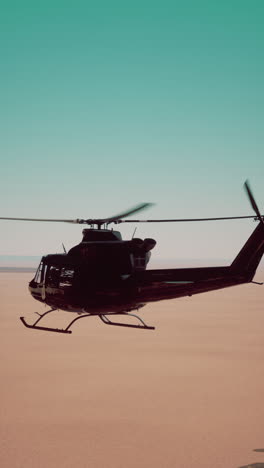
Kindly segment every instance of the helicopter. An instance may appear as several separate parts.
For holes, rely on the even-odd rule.
[[[256,270],[264,252],[264,217],[260,212],[254,198],[248,180],[244,186],[255,215],[212,218],[168,219],[129,220],[124,219],[151,206],[151,203],[142,203],[129,210],[108,218],[90,219],[59,219],[13,218],[0,217],[4,220],[54,222],[59,222],[88,225],[82,232],[83,236],[82,241],[67,252],[59,254],[51,254],[43,256],[34,277],[29,283],[29,290],[33,298],[51,308],[40,315],[37,311],[38,319],[30,325],[23,316],[19,318],[27,328],[62,333],[72,333],[71,327],[78,320],[97,315],[104,324],[141,329],[154,330],[155,327],[147,325],[139,315],[132,313],[149,303],[188,296],[248,283],[263,284],[253,281]],[[110,224],[130,223],[187,222],[212,221],[252,218],[259,223],[231,264],[227,266],[161,269],[146,269],[152,252],[157,242],[152,238],[123,240],[120,232],[109,228]],[[47,314],[62,310],[78,314],[65,328],[56,328],[38,325]],[[137,324],[115,321],[115,316],[134,317],[138,320]]]

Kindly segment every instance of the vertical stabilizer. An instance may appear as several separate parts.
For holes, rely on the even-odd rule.
[[[262,222],[260,222],[232,263],[230,267],[235,272],[239,272],[248,274],[248,279],[251,280],[254,276],[256,270],[259,264],[264,252],[264,226]]]

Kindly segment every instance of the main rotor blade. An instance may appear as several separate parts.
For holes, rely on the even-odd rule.
[[[96,224],[100,225],[104,224],[108,224],[113,222],[117,222],[123,218],[131,215],[149,207],[153,205],[153,203],[141,203],[133,208],[114,216],[108,218],[96,219],[53,219],[31,218],[5,217],[0,217],[0,220],[7,220],[26,221],[49,222],[61,222],[75,224],[87,224],[91,225]]]
[[[199,218],[191,218],[185,219],[187,218],[181,219],[159,219],[139,220],[124,220],[116,221],[116,223],[152,223],[173,222],[189,222],[210,221],[219,221],[224,220],[245,219],[252,219],[252,218],[256,219],[256,216],[241,216],[229,217]]]
[[[166,219],[131,220],[124,220],[122,219],[145,209],[153,205],[153,203],[142,203],[126,211],[111,217],[99,219],[52,219],[30,218],[22,218],[0,217],[0,220],[34,221],[43,222],[61,222],[75,224],[87,224],[91,225],[96,224],[99,226],[103,224],[109,224],[113,222],[117,224],[122,223],[151,223],[186,222],[218,221],[224,220],[247,219],[258,219],[264,224],[263,216],[260,212],[256,203],[249,185],[247,180],[244,185],[246,191],[250,201],[252,207],[256,214],[256,216],[243,216],[223,217],[201,218],[188,218]]]
[[[102,219],[101,222],[109,224],[107,223],[117,222],[123,218],[127,217],[133,214],[143,210],[153,205],[153,203],[142,203],[132,208],[131,209],[114,216],[107,218]]]
[[[115,222],[116,224],[125,223],[150,223],[173,222],[188,222],[211,221],[225,220],[242,219],[256,219],[256,216],[241,216],[229,217],[207,218],[201,218],[165,219],[160,219],[138,220],[124,220],[120,219],[120,215],[117,217],[109,218],[106,220],[91,220],[77,219],[73,220],[59,219],[50,219],[28,218],[18,218],[4,217],[0,217],[0,220],[9,220],[26,221],[49,222],[61,222],[75,224],[96,224],[96,222],[106,223]]]
[[[76,219],[77,220],[55,219],[48,219],[30,218],[20,218],[4,217],[0,217],[0,220],[11,220],[26,221],[30,221],[49,222],[61,222],[78,224],[81,223],[82,220]]]
[[[257,216],[260,221],[264,224],[263,218],[261,215],[255,200],[251,189],[248,180],[246,180],[244,184],[244,187],[246,191],[250,201],[251,205]]]

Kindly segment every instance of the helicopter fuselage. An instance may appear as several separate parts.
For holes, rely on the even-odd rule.
[[[133,239],[129,241],[123,241],[117,231],[84,229],[82,242],[74,247],[67,253],[43,256],[34,278],[29,284],[29,291],[35,299],[52,307],[72,312],[83,313],[88,312],[98,314],[105,312],[118,312],[139,308],[140,304],[137,299],[138,295],[138,286],[134,278],[134,273],[145,270],[150,257],[150,251],[157,243],[152,239]]]

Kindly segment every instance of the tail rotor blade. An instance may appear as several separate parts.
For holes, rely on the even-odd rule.
[[[263,217],[261,215],[255,200],[251,189],[248,180],[246,180],[244,184],[244,187],[246,191],[250,201],[252,207],[256,214],[258,218],[263,224],[264,225]]]

